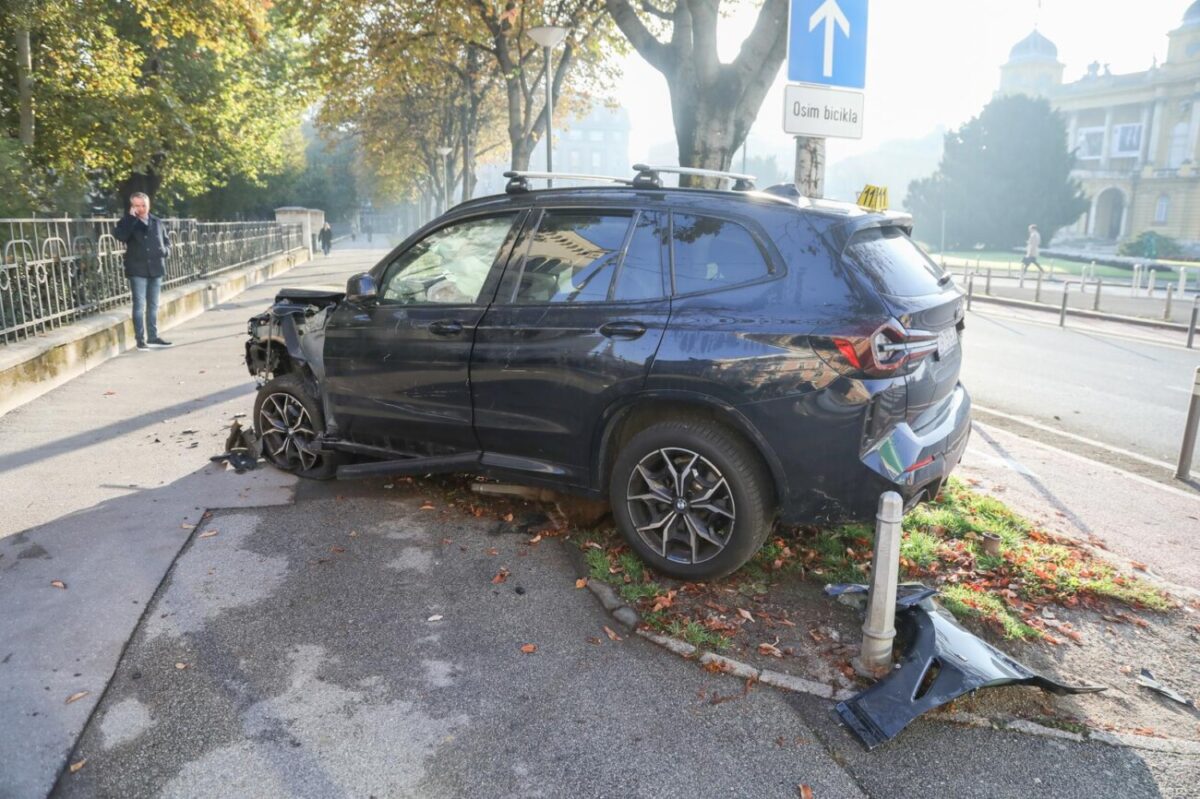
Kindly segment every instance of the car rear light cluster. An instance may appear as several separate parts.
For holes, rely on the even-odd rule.
[[[889,320],[867,335],[855,336],[836,336],[831,339],[834,346],[846,364],[871,377],[883,378],[904,375],[911,371],[920,360],[937,351],[937,335],[926,331],[909,330],[895,320]]]

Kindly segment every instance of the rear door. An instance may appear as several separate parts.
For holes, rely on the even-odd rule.
[[[918,367],[906,377],[907,399],[907,419],[912,426],[919,429],[924,423],[923,416],[953,392],[958,383],[962,357],[961,336],[964,311],[962,294],[949,278],[899,227],[887,226],[859,231],[850,239],[843,255],[875,289],[891,313],[906,328],[911,338],[922,339],[922,331],[929,334],[930,346],[936,346],[932,356],[920,358]]]
[[[326,329],[325,360],[328,393],[340,435],[357,442],[415,454],[447,454],[476,450],[469,381],[469,362],[475,331],[495,290],[521,214],[512,212],[451,221],[394,255],[379,275],[378,297],[359,302],[344,302],[337,308]]]
[[[670,303],[664,272],[667,232],[666,214],[650,210],[548,208],[521,236],[495,299],[479,325],[471,367],[476,429],[485,464],[580,485],[588,485],[594,435],[606,409],[622,397],[640,391],[670,315]]]

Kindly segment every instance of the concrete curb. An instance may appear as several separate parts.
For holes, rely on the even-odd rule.
[[[693,660],[703,665],[714,664],[722,671],[738,678],[754,680],[786,692],[804,694],[835,702],[847,701],[858,692],[834,689],[830,686],[807,679],[769,670],[762,670],[737,660],[705,651],[683,641],[653,632],[647,628],[639,626],[640,618],[635,610],[621,600],[611,586],[588,579],[587,586],[613,616],[640,637],[688,660]],[[1174,738],[1157,738],[1097,730],[1079,733],[1039,724],[1025,719],[994,719],[970,713],[958,712],[931,717],[931,721],[939,721],[1081,743],[1101,743],[1115,747],[1182,755],[1200,755],[1200,742]],[[629,615],[620,611],[630,611],[633,615],[633,623],[625,622]]]
[[[0,416],[24,404],[135,346],[132,320],[126,307],[88,317],[44,335],[0,347]],[[163,293],[160,300],[159,324],[164,331],[186,321],[258,284],[289,270],[298,264],[310,260],[306,248],[298,248],[291,251],[209,279],[196,281]]]

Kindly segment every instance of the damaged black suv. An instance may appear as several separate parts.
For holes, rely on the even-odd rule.
[[[272,309],[250,320],[246,362],[261,384],[252,416],[268,459],[278,467],[313,478],[465,471],[609,500],[618,527],[632,548],[653,567],[672,576],[697,580],[724,575],[744,564],[764,541],[774,520],[802,523],[871,518],[881,491],[897,490],[910,505],[935,494],[962,454],[970,426],[970,399],[959,382],[963,294],[910,239],[910,217],[791,195],[785,190],[733,190],[663,188],[660,167],[638,167],[638,176],[615,185],[529,190],[530,173],[512,173],[507,194],[465,202],[412,235],[368,272],[351,278],[345,290],[300,289],[280,291]]]

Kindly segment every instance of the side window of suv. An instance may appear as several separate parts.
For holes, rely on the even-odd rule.
[[[462,221],[435,231],[400,254],[386,267],[379,296],[386,302],[402,304],[471,304],[478,301],[480,292],[513,223],[515,214]]]
[[[664,255],[669,238],[669,229],[665,212],[643,211],[639,215],[628,247],[617,276],[613,293],[614,300],[621,301],[651,300],[665,297],[663,274]]]
[[[608,300],[609,287],[629,231],[632,216],[630,212],[594,212],[571,210],[548,210],[544,214],[529,246],[514,301],[519,304],[548,303],[600,302]]]
[[[753,281],[768,276],[770,269],[762,251],[747,229],[739,224],[719,218],[677,213],[673,216],[674,288],[676,295],[714,289]]]

